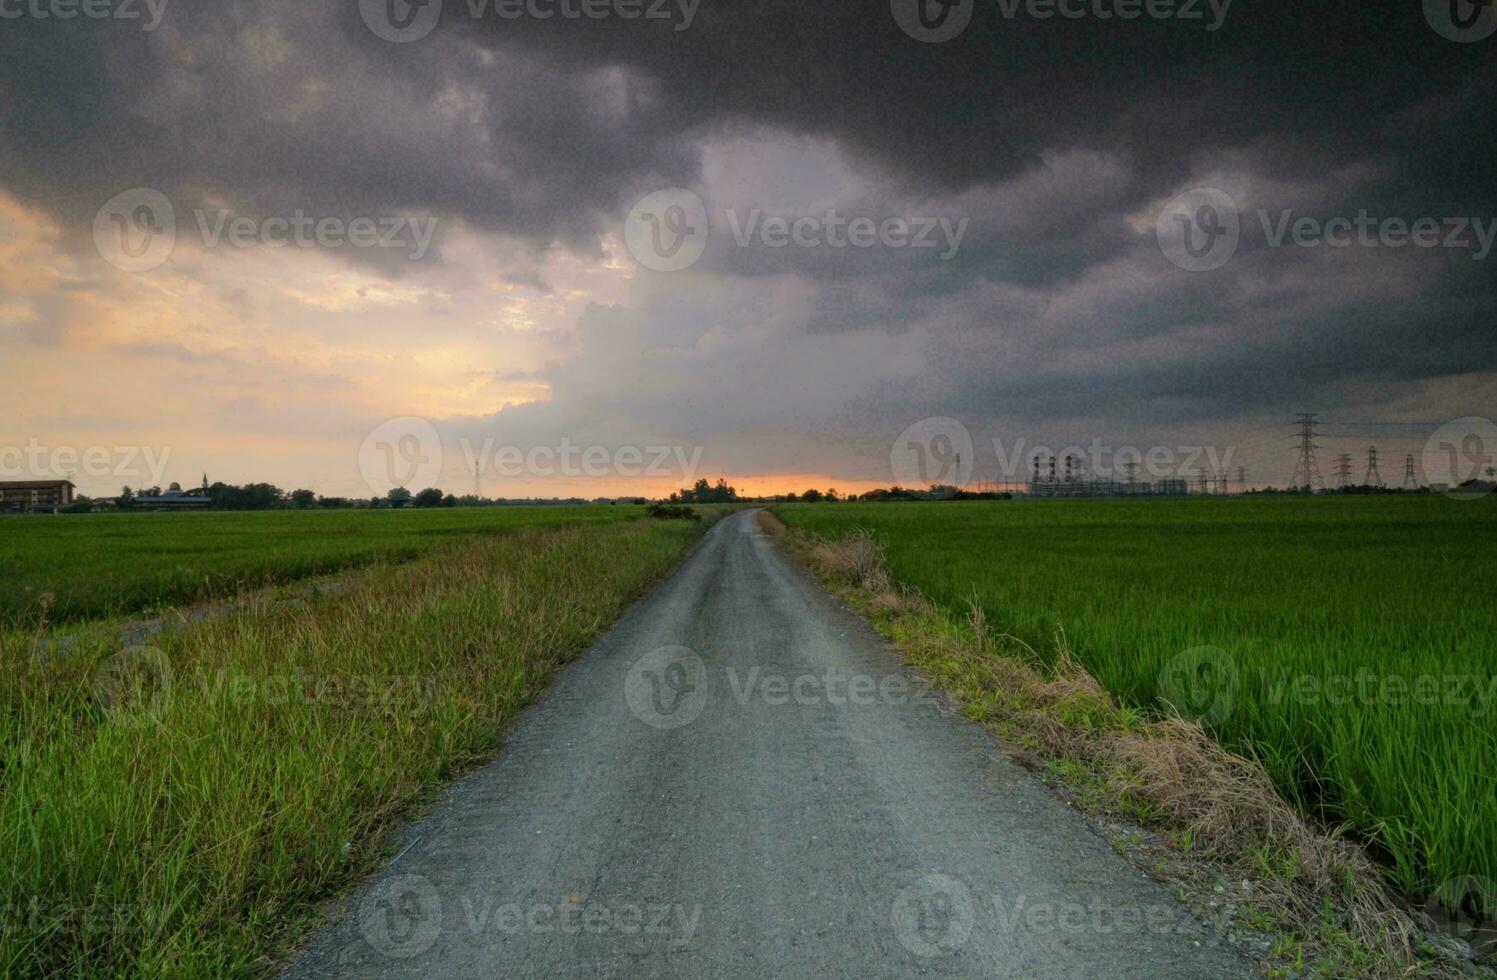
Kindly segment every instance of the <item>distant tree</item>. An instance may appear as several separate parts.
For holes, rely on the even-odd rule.
[[[70,514],[90,513],[92,507],[92,498],[82,494],[75,495],[73,503],[61,509],[61,513]]]
[[[353,506],[353,501],[348,498],[340,497],[319,497],[317,501],[318,506],[325,509],[347,509]]]
[[[412,499],[412,495],[410,491],[402,487],[398,487],[390,490],[387,495],[387,499],[390,504],[395,507],[404,507],[410,504]]]
[[[141,491],[140,496],[145,497],[157,497],[161,496],[162,492],[161,488],[157,485]]]
[[[412,505],[419,508],[428,508],[441,506],[443,501],[443,493],[440,489],[430,488],[423,490],[416,494],[412,501]]]
[[[819,502],[823,499],[823,495],[821,491],[814,489],[807,489],[801,496],[802,502],[812,503]]]
[[[837,502],[841,499],[838,490],[835,488],[830,488],[825,493],[825,498],[827,502]]]
[[[118,504],[121,509],[127,509],[133,506],[135,502],[135,492],[127,485],[122,488],[122,491],[118,499]]]
[[[211,485],[206,493],[216,509],[241,511],[248,510],[268,510],[283,504],[285,500],[285,492],[273,485],[264,483],[248,484],[240,487],[219,482]]]
[[[706,479],[699,479],[692,488],[673,493],[669,499],[671,503],[728,503],[740,500],[736,489],[728,485],[725,480],[720,478],[716,485],[709,484]]]
[[[457,506],[459,499],[449,492],[442,500],[441,506],[449,508]]]
[[[299,509],[303,509],[314,506],[317,502],[317,496],[313,491],[306,489],[297,489],[290,494],[290,500],[294,507]]]
[[[169,484],[168,491],[176,493],[180,493],[182,489],[180,484],[177,482],[172,482]]]

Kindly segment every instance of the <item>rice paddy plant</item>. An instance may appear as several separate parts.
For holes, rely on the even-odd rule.
[[[1049,658],[1063,645],[1124,703],[1198,717],[1224,745],[1259,758],[1285,797],[1333,826],[1344,826],[1370,844],[1398,885],[1419,897],[1466,875],[1497,881],[1497,601],[1497,500],[1456,501],[1438,497],[1402,498],[1247,498],[1162,501],[1027,501],[794,505],[776,509],[785,524],[833,538],[867,527],[884,543],[891,572],[959,616],[974,595],[994,629],[1015,635]]]
[[[120,649],[101,640],[39,645],[28,631],[0,632],[0,976],[242,976],[262,974],[311,921],[319,903],[379,863],[385,852],[382,831],[430,797],[448,778],[494,753],[504,725],[543,690],[555,670],[588,646],[636,596],[670,569],[702,531],[695,522],[604,521],[513,529],[512,533],[474,537],[411,562],[373,564],[351,588],[261,610],[245,610],[163,634],[157,648]]]

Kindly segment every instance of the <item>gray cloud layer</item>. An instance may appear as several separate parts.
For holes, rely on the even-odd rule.
[[[711,211],[943,216],[969,222],[963,246],[950,261],[906,250],[738,247],[720,225],[702,262],[688,273],[642,274],[629,309],[597,307],[585,316],[567,353],[537,375],[553,388],[552,402],[502,411],[495,423],[538,439],[593,429],[624,441],[636,430],[707,444],[710,462],[736,472],[814,468],[879,479],[876,462],[896,433],[923,415],[958,415],[980,431],[1083,432],[1116,441],[1162,439],[1183,430],[1237,432],[1300,407],[1434,417],[1492,411],[1497,281],[1469,249],[1272,247],[1255,214],[1497,218],[1497,38],[1462,46],[1439,36],[1415,4],[1233,2],[1218,31],[1192,21],[1006,18],[999,3],[980,4],[970,29],[948,44],[920,44],[898,28],[886,3],[703,0],[688,30],[654,20],[472,17],[464,0],[446,0],[438,28],[418,43],[390,44],[367,30],[356,4],[173,0],[158,31],[115,21],[4,21],[0,35],[0,187],[56,216],[83,250],[98,205],[125,187],[156,186],[181,204],[220,200],[248,213],[436,214],[529,244],[602,260],[603,242],[640,194],[673,184],[701,189]],[[1167,263],[1153,240],[1151,207],[1198,183],[1227,188],[1244,211],[1244,241],[1232,263],[1213,273],[1188,273]],[[386,275],[408,275],[404,261],[383,259]]]

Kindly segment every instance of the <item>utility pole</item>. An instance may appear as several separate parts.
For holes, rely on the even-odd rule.
[[[1246,493],[1248,488],[1246,474],[1244,467],[1239,467],[1238,472],[1238,480],[1239,492]]]
[[[1303,487],[1306,492],[1312,492],[1323,485],[1314,450],[1318,448],[1314,440],[1318,419],[1314,414],[1302,413],[1296,416],[1296,425],[1299,430],[1299,457],[1291,484],[1295,489]]]
[[[1411,453],[1406,456],[1404,481],[1403,488],[1407,490],[1414,490],[1418,489],[1418,482],[1415,470],[1415,463],[1413,454]]]
[[[1382,479],[1378,471],[1378,452],[1376,447],[1369,447],[1368,454],[1368,460],[1365,484],[1372,487],[1380,487],[1384,486]]]

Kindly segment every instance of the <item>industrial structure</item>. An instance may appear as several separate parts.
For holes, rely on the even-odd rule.
[[[1191,494],[1191,481],[1181,477],[1141,481],[1137,479],[1138,462],[1132,461],[1124,462],[1125,480],[1094,478],[1084,475],[1073,456],[1064,457],[1063,464],[1055,457],[1034,456],[1030,481],[1024,491],[1032,498],[1081,498],[1138,496],[1147,497],[1179,497]],[[1196,481],[1199,493],[1226,493],[1226,476],[1211,477],[1201,474]]]
[[[1370,427],[1376,429],[1410,427],[1439,426],[1438,422],[1377,421],[1339,421],[1324,424],[1315,414],[1301,413],[1295,417],[1297,455],[1293,474],[1289,490],[1308,493],[1321,490],[1316,452],[1322,427],[1327,425],[1350,434]],[[1369,492],[1419,492],[1425,489],[1417,470],[1415,452],[1405,452],[1403,481],[1396,489],[1386,483],[1380,472],[1381,451],[1377,445],[1367,447],[1362,479],[1358,481],[1353,477],[1354,456],[1345,451],[1335,456],[1335,491],[1356,493]],[[1395,440],[1409,438],[1405,436],[1394,436]]]

